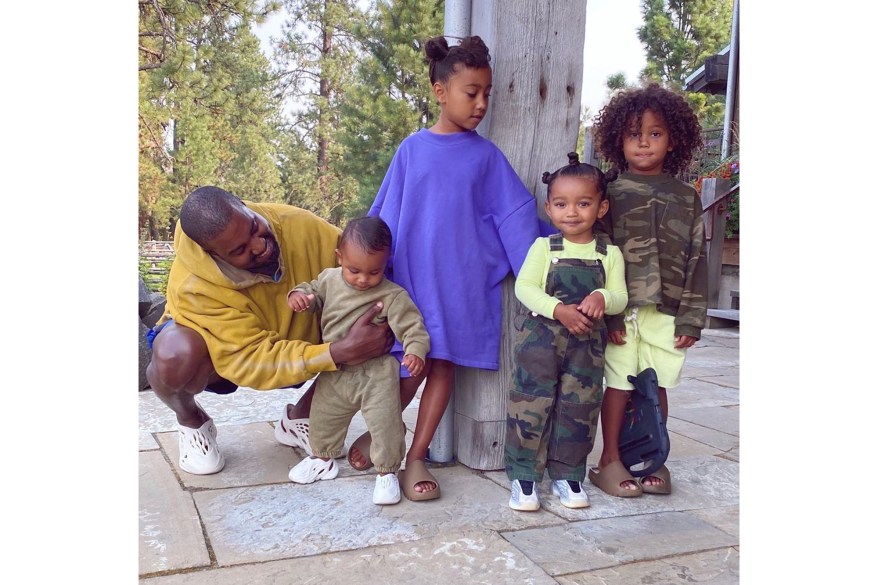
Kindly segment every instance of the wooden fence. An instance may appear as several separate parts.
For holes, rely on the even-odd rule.
[[[175,254],[172,241],[155,241],[151,240],[140,242],[139,259],[141,267],[140,272],[146,286],[152,291],[164,293],[170,266]]]

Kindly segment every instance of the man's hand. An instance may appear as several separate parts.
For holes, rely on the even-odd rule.
[[[383,310],[383,303],[379,302],[364,313],[351,327],[347,334],[341,339],[330,344],[330,354],[336,365],[354,365],[389,352],[394,342],[394,336],[387,322],[377,326],[371,322]]]
[[[310,307],[310,303],[314,300],[315,296],[314,294],[306,294],[300,291],[292,290],[287,296],[288,306],[295,312],[300,312],[305,311]]]
[[[592,323],[588,318],[579,311],[576,305],[567,305],[560,303],[554,308],[553,317],[564,325],[568,330],[577,335],[583,335],[588,334],[591,329]]]
[[[420,374],[424,367],[424,361],[416,355],[410,354],[406,354],[402,361],[402,365],[404,365],[413,377],[417,377]]]
[[[674,347],[678,349],[682,349],[691,347],[697,340],[697,338],[691,336],[685,335],[675,336],[675,342]]]

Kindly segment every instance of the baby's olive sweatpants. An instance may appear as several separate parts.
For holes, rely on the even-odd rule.
[[[315,456],[323,458],[335,458],[342,455],[346,434],[353,416],[361,410],[372,439],[370,457],[378,473],[395,473],[400,468],[405,452],[404,425],[401,415],[400,391],[399,387],[400,363],[393,355],[384,355],[355,366],[344,366],[338,371],[321,373],[316,380],[316,387],[311,407],[310,422],[310,443]]]

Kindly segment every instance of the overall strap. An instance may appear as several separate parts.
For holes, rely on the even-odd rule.
[[[550,252],[562,251],[564,249],[563,242],[563,235],[559,233],[549,236],[549,248]]]
[[[601,235],[596,235],[595,237],[596,247],[596,251],[600,254],[606,256],[607,254],[607,245],[610,243]]]

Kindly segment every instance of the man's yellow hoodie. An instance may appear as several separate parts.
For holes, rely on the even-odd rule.
[[[295,313],[287,306],[287,293],[298,283],[315,279],[323,269],[337,265],[335,251],[341,231],[310,212],[287,205],[245,202],[247,207],[267,220],[279,244],[279,278],[275,282],[271,277],[239,269],[211,256],[185,234],[178,224],[175,231],[175,257],[168,280],[166,310],[160,322],[171,319],[198,332],[206,342],[214,367],[220,376],[238,385],[263,390],[281,388],[300,383],[320,372],[337,370],[326,343],[321,343],[319,323],[315,315],[307,312]]]

